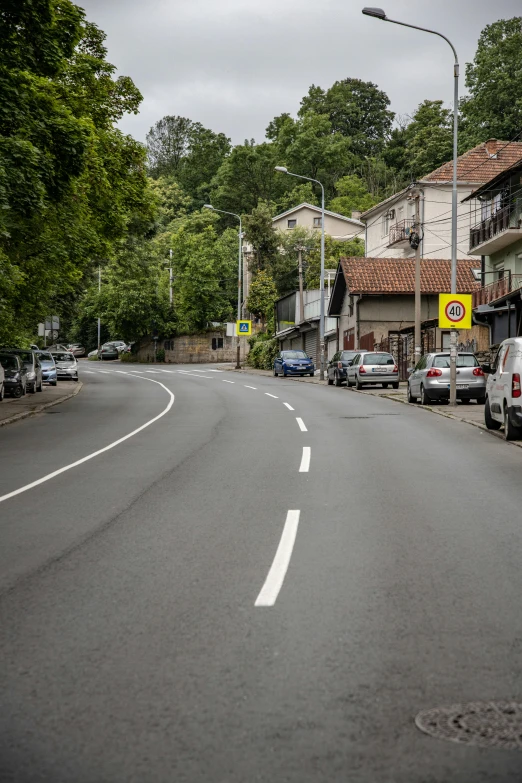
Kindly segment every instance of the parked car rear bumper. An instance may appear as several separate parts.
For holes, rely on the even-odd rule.
[[[366,385],[378,384],[387,383],[399,383],[399,377],[398,373],[392,374],[381,374],[367,373],[358,376],[360,383]]]
[[[461,389],[457,388],[457,399],[461,400],[480,399],[484,397],[486,392],[484,386],[475,386],[468,389]],[[442,387],[441,388],[427,387],[424,390],[430,399],[439,400],[449,399],[450,395],[450,389]]]

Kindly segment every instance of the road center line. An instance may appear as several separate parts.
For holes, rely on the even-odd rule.
[[[236,382],[224,379],[222,379],[224,383],[225,382],[230,384],[234,384]]]
[[[115,371],[116,373],[123,374],[129,374],[125,371]]]
[[[270,393],[265,393],[265,395],[275,399],[279,399],[278,398],[277,396]]]
[[[309,472],[310,463],[311,455],[311,447],[303,447],[302,459],[300,465],[299,472]]]
[[[178,371],[179,374],[190,375],[188,376],[194,377],[212,379],[212,376],[206,376],[194,373],[187,371]]]
[[[102,374],[111,374],[111,372],[109,371],[99,370],[98,372]]]
[[[255,607],[268,607],[274,605],[282,586],[289,564],[295,542],[299,522],[300,510],[288,510],[287,516],[280,542],[273,562],[264,584],[255,602]]]
[[[245,388],[254,389],[252,390],[257,390],[257,387],[249,386],[250,385],[245,385]]]
[[[296,417],[296,420],[300,429],[302,432],[306,432],[308,431],[301,417]]]
[[[294,408],[292,406],[285,402],[286,403],[283,403],[289,410],[294,411]]]
[[[162,383],[153,379],[143,378],[139,376],[134,376],[139,379],[158,384],[168,393],[170,400],[165,409],[158,415],[136,429],[124,436],[104,447],[72,463],[50,473],[37,480],[19,488],[0,497],[0,503],[44,483],[61,474],[94,458],[105,452],[110,450],[137,434],[167,414],[173,406],[175,397],[173,393]]]

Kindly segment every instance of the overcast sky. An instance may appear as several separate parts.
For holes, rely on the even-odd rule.
[[[392,110],[398,114],[410,114],[423,99],[441,99],[451,106],[453,93],[452,52],[442,39],[361,15],[362,0],[201,0],[75,0],[86,9],[87,16],[107,33],[108,58],[122,74],[132,77],[144,97],[139,116],[126,116],[120,128],[143,142],[150,127],[165,114],[183,115],[231,138],[237,144],[250,137],[262,142],[268,121],[284,111],[296,114],[301,98],[312,83],[326,88],[336,81],[350,76],[375,83],[389,95]],[[472,60],[481,28],[494,21],[522,14],[521,0],[382,0],[387,16],[441,31],[453,41],[462,64],[461,95],[465,93],[464,64]]]

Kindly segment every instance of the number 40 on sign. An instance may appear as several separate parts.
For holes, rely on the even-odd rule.
[[[439,328],[470,329],[472,325],[472,298],[471,294],[439,294]]]

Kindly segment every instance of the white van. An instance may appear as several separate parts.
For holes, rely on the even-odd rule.
[[[485,414],[485,423],[488,429],[499,430],[503,423],[506,440],[522,439],[522,392],[521,388],[522,366],[522,336],[505,340],[500,346],[492,366],[485,364],[481,367],[487,375]]]

